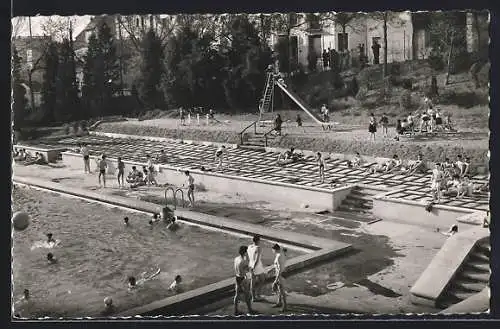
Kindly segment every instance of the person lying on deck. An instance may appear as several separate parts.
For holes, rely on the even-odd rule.
[[[368,168],[368,172],[373,173],[379,172],[383,172],[387,173],[401,167],[402,161],[398,159],[398,155],[394,155],[393,158],[388,160],[384,163],[375,165],[375,166]]]
[[[296,153],[294,148],[292,147],[289,149],[291,150],[287,150],[279,154],[277,162],[278,165],[285,165],[287,164],[294,163],[302,159],[303,155],[299,153]]]

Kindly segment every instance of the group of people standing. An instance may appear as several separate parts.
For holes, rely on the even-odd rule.
[[[260,246],[260,236],[257,235],[253,237],[253,243],[249,246],[239,246],[238,255],[234,260],[235,284],[234,309],[234,314],[239,315],[238,305],[241,298],[245,301],[248,309],[248,313],[252,314],[255,313],[252,307],[252,302],[257,302],[261,300],[260,296],[267,274],[262,261],[262,250]],[[285,287],[285,281],[283,275],[286,264],[286,250],[277,244],[271,246],[275,256],[273,263],[274,271],[274,279],[271,287],[273,292],[277,294],[278,298],[277,302],[273,307],[281,307],[282,312],[287,312],[287,305]]]

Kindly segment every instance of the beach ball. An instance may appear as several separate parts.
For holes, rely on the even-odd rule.
[[[15,230],[18,231],[22,231],[26,229],[29,225],[31,220],[31,218],[29,214],[24,212],[17,212],[13,214],[12,218],[12,222]]]

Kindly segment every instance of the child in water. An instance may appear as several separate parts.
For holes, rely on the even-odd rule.
[[[124,217],[123,221],[125,226],[129,226],[129,218],[128,217]]]
[[[167,227],[170,231],[176,231],[179,227],[179,226],[176,221],[176,216],[174,216],[171,220]]]
[[[47,260],[50,265],[58,263],[57,262],[57,260],[52,253],[48,253],[47,256]]]
[[[53,234],[52,233],[48,233],[46,234],[47,238],[47,243],[50,244],[55,244],[56,242],[57,241],[53,238]]]
[[[170,290],[176,293],[180,292],[181,288],[182,277],[180,275],[176,275],[174,279],[174,280],[169,287],[169,291]]]

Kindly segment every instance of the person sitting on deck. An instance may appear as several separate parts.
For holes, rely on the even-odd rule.
[[[14,160],[17,161],[25,161],[27,157],[27,154],[25,149],[21,149],[20,151],[16,151],[16,153],[14,155]]]
[[[458,226],[459,225],[455,224],[454,225],[453,224],[448,232],[441,232],[442,234],[447,236],[450,237],[456,234],[457,232],[458,234]]]
[[[138,170],[137,170],[136,166],[133,166],[131,171],[126,179],[127,183],[129,183],[131,188],[133,188],[144,185],[145,184],[144,180],[143,173]]]
[[[462,178],[461,183],[459,187],[457,198],[464,196],[466,196],[471,197],[473,193],[474,188],[474,184],[470,181],[469,175],[468,177],[467,175]]]
[[[29,158],[23,163],[26,165],[38,164],[39,165],[47,164],[42,154],[38,152],[35,153],[35,158]]]
[[[464,162],[464,166],[462,174],[464,177],[470,174],[471,172],[471,162],[470,157],[466,156]]]
[[[446,176],[442,179],[444,179],[443,188],[443,194],[447,196],[451,196],[454,195],[458,197],[459,193],[459,187],[460,189],[462,183],[459,176],[454,174],[451,180],[446,178]]]
[[[436,130],[442,130],[443,128],[443,119],[442,115],[441,110],[438,106],[436,109],[435,116],[435,126]]]
[[[423,158],[422,154],[419,154],[417,160],[411,164],[410,165],[408,169],[404,171],[407,175],[410,175],[416,173],[425,174],[428,170],[428,169],[424,161],[423,162]]]
[[[485,192],[489,192],[490,188],[489,185],[489,181],[486,182],[482,184],[480,184],[474,185],[474,192],[478,193]]]
[[[162,149],[160,152],[160,153],[157,158],[157,162],[162,164],[168,162],[168,157],[164,150]]]
[[[445,158],[445,160],[442,164],[442,169],[446,177],[453,177],[455,172],[454,169],[454,165],[450,160],[449,158]]]
[[[430,125],[430,121],[431,119],[427,111],[423,111],[421,115],[421,121],[419,131],[420,133],[424,132],[424,128],[425,128],[425,132],[431,132]]]
[[[360,152],[356,152],[354,157],[350,160],[347,161],[347,166],[350,168],[359,168],[362,164],[362,159],[359,153]]]

